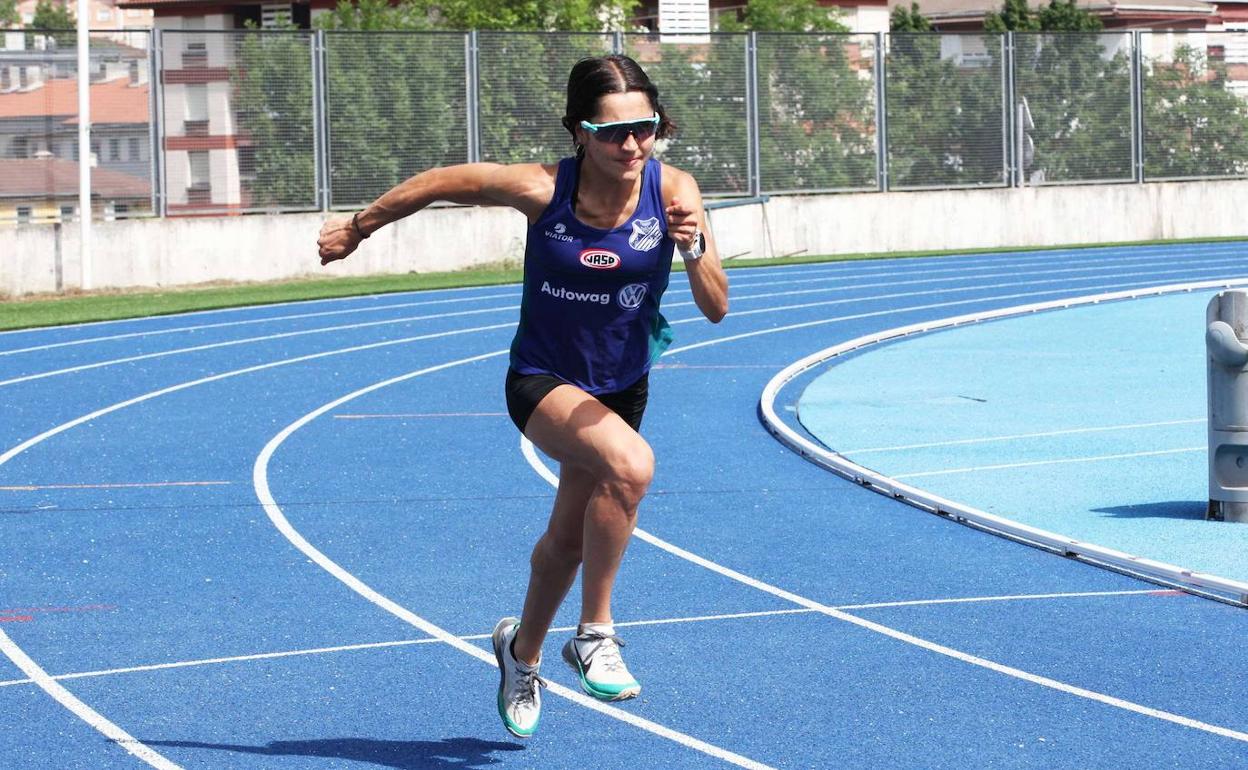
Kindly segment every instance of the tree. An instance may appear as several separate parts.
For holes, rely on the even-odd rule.
[[[998,12],[991,12],[985,15],[985,31],[999,33],[1008,31],[1023,32],[1034,32],[1038,31],[1055,32],[1061,31],[1084,32],[1101,30],[1103,25],[1099,18],[1078,7],[1074,0],[1050,0],[1049,5],[1036,13],[1029,8],[1026,0],[1005,0],[1002,10]]]
[[[1207,54],[1189,45],[1178,45],[1168,61],[1160,59],[1149,62],[1144,81],[1145,174],[1153,178],[1242,175],[1248,172],[1248,107],[1243,99],[1227,89],[1226,66],[1222,61],[1210,61]]]
[[[1027,0],[1005,0],[1002,10],[998,12],[990,12],[985,15],[984,22],[985,32],[1000,33],[1008,31],[1040,31],[1040,21],[1028,6]]]
[[[254,159],[254,168],[240,170],[244,176],[253,176],[249,199],[243,202],[249,208],[310,207],[315,204],[315,159],[313,155],[312,74],[307,64],[310,59],[310,40],[306,33],[289,30],[284,32],[260,34],[244,32],[237,44],[238,68],[232,72],[237,120],[249,139]]]
[[[745,6],[739,19],[729,15],[721,20],[719,30],[723,32],[743,32],[747,31],[770,32],[848,32],[849,28],[840,21],[837,12],[819,5],[817,0],[750,0]]]
[[[1004,181],[1002,136],[1001,39],[998,35],[958,36],[956,49],[942,51],[942,36],[928,33],[897,33],[890,35],[890,49],[886,64],[886,102],[888,126],[888,161],[890,188],[946,186],[1001,185]]]
[[[53,2],[53,0],[38,0],[32,20],[26,27],[29,30],[54,30],[60,32],[52,36],[58,47],[74,46],[75,42],[76,19],[66,4]],[[30,43],[28,34],[28,47]]]
[[[20,23],[21,19],[16,0],[0,0],[0,29],[14,27]]]
[[[921,12],[918,2],[912,2],[909,10],[903,5],[896,6],[890,15],[890,32],[929,32],[933,30],[932,24]]]

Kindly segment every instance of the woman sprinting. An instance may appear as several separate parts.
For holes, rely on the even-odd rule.
[[[501,672],[497,709],[507,730],[522,739],[535,733],[541,712],[541,650],[548,630],[579,569],[583,572],[579,630],[560,651],[586,693],[602,700],[633,699],[642,688],[622,660],[610,600],[617,572],[655,468],[653,452],[639,432],[647,401],[649,369],[671,342],[671,332],[659,309],[675,252],[684,260],[696,306],[713,323],[728,312],[727,281],[707,224],[699,189],[692,175],[651,158],[656,140],[674,133],[656,89],[638,63],[624,55],[582,59],[570,72],[563,124],[572,136],[576,154],[555,164],[466,164],[425,171],[396,186],[353,217],[326,222],[318,242],[322,264],[348,256],[376,230],[440,200],[466,204],[510,206],[528,217],[521,319],[511,347],[505,390],[508,412],[519,430],[560,466],[559,485],[547,529],[532,550],[530,578],[521,616],[501,619],[491,639]]]

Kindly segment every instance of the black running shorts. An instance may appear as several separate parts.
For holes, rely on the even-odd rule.
[[[567,383],[553,376],[542,374],[522,375],[509,368],[506,378],[505,389],[508,411],[513,421],[522,433],[530,417],[542,399],[558,386]],[[635,430],[639,431],[648,398],[648,372],[631,386],[619,392],[594,396],[603,404],[618,415]]]

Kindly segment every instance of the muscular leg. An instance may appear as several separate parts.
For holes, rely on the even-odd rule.
[[[516,658],[529,663],[536,662],[549,625],[572,583],[578,566],[584,564],[581,622],[611,622],[610,602],[613,585],[625,549],[636,522],[636,510],[652,479],[654,459],[650,447],[627,423],[591,396],[574,387],[563,384],[551,392],[540,403],[527,423],[525,433],[538,447],[561,463],[560,484],[548,529],[534,549],[531,561],[532,571],[521,625],[514,644]]]

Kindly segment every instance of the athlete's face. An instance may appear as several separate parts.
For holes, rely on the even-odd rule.
[[[578,139],[585,148],[585,158],[609,177],[625,180],[635,180],[640,174],[645,162],[653,151],[655,139],[652,125],[649,131],[628,132],[623,139],[609,140],[582,127],[577,128]],[[607,94],[599,99],[597,113],[589,122],[598,125],[650,120],[656,113],[645,92],[633,92]],[[599,131],[603,135],[613,132]]]

